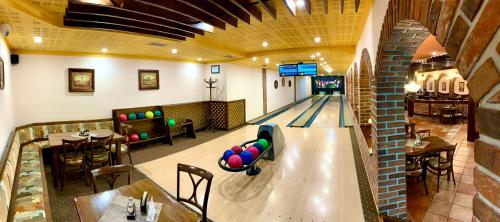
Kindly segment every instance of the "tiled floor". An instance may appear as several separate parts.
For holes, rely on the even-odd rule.
[[[433,123],[428,119],[417,117],[412,119],[417,123],[416,129],[431,129],[431,135],[436,135],[441,137],[453,144],[457,143],[457,149],[455,153],[454,164],[455,179],[456,183],[455,185],[452,180],[448,181],[446,177],[440,177],[440,186],[439,193],[437,193],[437,177],[433,175],[428,176],[427,184],[429,192],[426,196],[422,180],[417,181],[410,179],[407,182],[407,193],[408,209],[414,220],[418,222],[422,221],[429,222],[439,222],[444,221],[448,222],[455,221],[463,221],[470,222],[472,219],[472,200],[476,191],[473,185],[473,169],[475,165],[473,156],[474,152],[474,144],[466,140],[467,128],[467,124],[444,125]]]

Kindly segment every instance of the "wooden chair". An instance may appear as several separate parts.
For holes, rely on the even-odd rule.
[[[431,114],[432,122],[435,122],[436,120],[439,121],[441,116],[440,110],[436,107],[431,107]]]
[[[76,173],[74,172],[79,172],[83,173],[84,181],[86,181],[85,166],[85,155],[88,139],[84,137],[83,139],[71,140],[62,139],[62,152],[59,153],[59,178],[61,186],[61,190],[63,190],[64,184],[64,179],[66,175],[67,167],[69,170],[68,172]]]
[[[98,137],[91,137],[90,149],[87,149],[85,156],[85,161],[87,168],[89,172],[95,168],[104,166],[108,165],[112,166],[111,159],[111,146],[113,139],[113,134],[108,136]]]
[[[422,176],[423,178],[423,172],[422,168],[421,159],[420,157],[408,157],[407,155],[406,160],[406,177],[411,178],[416,178],[417,180],[418,181]],[[424,186],[426,193],[427,194],[428,194],[425,180],[423,180],[424,182]]]
[[[202,222],[207,222],[207,214],[208,202],[209,194],[213,176],[213,174],[203,169],[188,165],[178,163],[177,172],[177,201],[181,202],[185,202],[190,204],[196,207],[201,210],[202,214]],[[191,180],[193,187],[193,192],[190,197],[186,199],[187,198],[180,197],[180,173],[182,172],[187,173]],[[207,182],[204,199],[203,200],[203,205],[199,205],[197,198],[197,189],[203,180],[207,180]],[[193,174],[201,177],[195,182],[194,177],[193,179]]]
[[[448,121],[450,125],[453,124],[454,118],[454,109],[448,108],[443,108],[441,111],[441,123],[445,123],[443,122]]]
[[[131,130],[132,130],[133,126],[131,125],[121,123],[120,126],[120,132],[119,132],[123,137],[123,139],[120,148],[120,155],[125,154],[125,153],[128,155],[130,164],[133,169],[133,163],[131,155],[131,151],[130,146],[131,148],[130,142],[130,138],[129,138]],[[114,164],[118,164],[117,159],[116,144],[113,143],[111,146],[111,150]]]
[[[437,176],[438,176],[437,181],[437,191],[439,194],[439,186],[440,182],[439,177],[446,175],[449,182],[450,178],[450,174],[453,179],[454,184],[456,185],[455,180],[453,169],[453,160],[455,151],[458,144],[449,147],[445,147],[441,149],[434,155],[428,156],[423,162],[423,171],[424,185],[426,180],[427,172],[429,172]]]
[[[94,193],[98,193],[97,186],[97,177],[104,176],[110,176],[111,180],[107,179],[105,180],[109,183],[110,189],[114,189],[114,184],[116,180],[121,173],[127,173],[128,175],[128,185],[132,184],[131,183],[131,176],[132,166],[130,165],[115,165],[113,166],[106,166],[99,168],[98,168],[91,170],[92,178],[92,184],[94,192]]]
[[[415,131],[419,138],[423,138],[426,137],[431,136],[431,130],[429,129],[419,129]]]
[[[457,109],[455,113],[454,114],[454,118],[458,120],[459,123],[462,123],[463,121],[464,114],[462,109],[458,107],[457,108]]]

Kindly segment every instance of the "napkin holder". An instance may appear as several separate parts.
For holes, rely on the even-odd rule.
[[[88,129],[84,129],[79,132],[79,136],[86,137],[87,137],[91,134],[89,134],[89,130]]]

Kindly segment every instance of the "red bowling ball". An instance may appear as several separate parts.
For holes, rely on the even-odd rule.
[[[251,146],[249,147],[245,150],[251,153],[252,153],[253,159],[255,160],[260,154],[259,150],[255,147],[253,146]]]

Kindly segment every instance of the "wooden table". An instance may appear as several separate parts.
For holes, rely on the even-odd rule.
[[[429,143],[423,148],[414,147],[410,146],[405,146],[405,152],[407,156],[421,156],[429,154],[438,152],[440,149],[453,146],[453,145],[449,143],[440,137],[438,136],[428,136],[430,137],[426,137],[422,138],[422,141],[428,141]]]
[[[81,139],[72,135],[80,133],[78,132],[68,132],[66,133],[53,133],[48,135],[49,146],[48,148],[52,149],[52,167],[51,169],[53,181],[53,185],[56,189],[58,185],[59,165],[59,160],[58,158],[59,154],[59,150],[62,146],[62,139],[71,140]],[[123,136],[117,133],[116,133],[109,129],[102,129],[98,130],[92,130],[88,133],[92,134],[96,134],[98,136],[106,136],[114,134],[113,139],[114,144],[115,142],[116,147],[116,151],[120,151],[121,142],[123,138]],[[121,152],[116,152],[117,164],[121,162]]]
[[[143,191],[146,191],[153,196],[155,202],[159,202],[163,204],[158,220],[160,222],[165,222],[169,221],[176,222],[193,222],[198,221],[199,217],[194,211],[179,203],[171,196],[152,181],[149,179],[144,179],[127,186],[126,186],[96,194],[73,198],[81,221],[90,222],[99,220],[110,206],[113,200],[117,195],[130,196],[137,199],[141,199]]]

